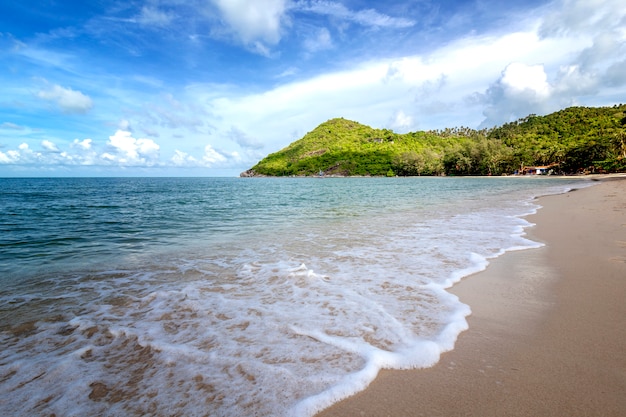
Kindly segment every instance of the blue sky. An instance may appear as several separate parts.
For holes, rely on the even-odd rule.
[[[626,102],[626,9],[621,0],[574,0],[507,2],[492,0],[465,1],[265,0],[216,0],[28,1],[8,0],[0,3],[0,176],[204,176],[237,175],[269,153],[279,150],[330,118],[343,117],[376,127],[402,132],[460,126],[490,127],[532,114],[545,114],[572,105],[603,106]]]

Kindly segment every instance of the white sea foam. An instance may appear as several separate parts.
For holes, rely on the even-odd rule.
[[[218,247],[197,246],[180,253],[161,255],[139,269],[100,271],[42,280],[29,293],[0,292],[3,310],[16,313],[0,333],[0,388],[0,415],[120,415],[310,416],[333,403],[365,388],[382,368],[409,369],[435,365],[443,352],[452,349],[459,333],[466,329],[470,308],[445,290],[464,277],[487,268],[488,260],[507,251],[539,246],[525,238],[523,232],[530,224],[518,216],[535,210],[535,204],[524,200],[508,203],[503,199],[486,202],[469,202],[470,210],[449,204],[436,207],[436,211],[412,210],[312,223],[298,223],[298,227],[277,227],[262,235]]]

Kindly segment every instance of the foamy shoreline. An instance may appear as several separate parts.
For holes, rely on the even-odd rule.
[[[573,193],[542,197],[538,201],[543,208],[527,219],[537,226],[526,230],[530,238],[545,243],[543,248],[508,253],[492,261],[488,269],[457,284],[451,291],[472,308],[468,330],[460,335],[454,350],[443,355],[439,363],[432,368],[413,371],[383,371],[368,389],[325,410],[319,416],[454,416],[459,415],[482,416],[626,416],[626,333],[624,329],[626,309],[626,178],[622,175],[595,175],[590,179],[602,181],[598,186],[588,187]]]

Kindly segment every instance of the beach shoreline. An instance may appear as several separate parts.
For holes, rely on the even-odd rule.
[[[461,334],[453,350],[444,354],[438,364],[431,368],[408,371],[383,370],[367,389],[322,411],[319,416],[626,416],[626,302],[626,178],[622,176],[602,176],[598,185],[559,195],[541,197],[538,201],[542,208],[526,219],[537,226],[525,229],[529,238],[545,244],[542,248],[510,252],[493,260],[486,270],[465,279],[449,290],[471,307],[472,313],[468,318],[469,329]]]

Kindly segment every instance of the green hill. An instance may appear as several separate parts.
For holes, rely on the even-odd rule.
[[[348,176],[369,175],[373,176],[396,175],[498,175],[512,173],[527,166],[548,165],[556,172],[571,173],[587,170],[606,172],[626,171],[626,105],[599,108],[573,107],[544,116],[533,115],[489,130],[475,130],[467,128],[449,128],[444,130],[398,134],[386,129],[376,129],[343,118],[331,119],[283,149],[264,158],[241,176],[306,176],[319,174]]]

